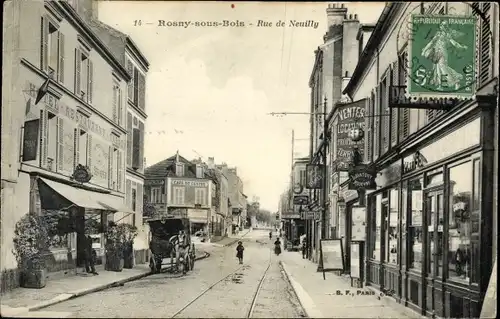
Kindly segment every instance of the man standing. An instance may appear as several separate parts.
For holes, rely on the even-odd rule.
[[[84,254],[85,264],[85,268],[87,273],[91,273],[95,275],[99,275],[98,274],[95,269],[95,264],[97,255],[95,251],[92,247],[92,243],[93,243],[92,239],[90,235],[86,235],[85,250]]]

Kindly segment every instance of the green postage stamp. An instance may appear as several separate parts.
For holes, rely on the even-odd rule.
[[[443,98],[471,98],[475,95],[477,66],[476,61],[476,18],[472,16],[413,15],[411,18],[412,38],[409,42],[409,64],[407,88],[409,96],[416,97]]]

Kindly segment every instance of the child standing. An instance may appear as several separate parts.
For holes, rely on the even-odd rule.
[[[242,264],[243,262],[243,254],[244,248],[241,241],[239,241],[237,246],[236,249],[237,252],[236,257],[238,258],[239,262],[239,264]]]

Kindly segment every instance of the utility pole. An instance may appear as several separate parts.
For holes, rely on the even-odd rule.
[[[327,100],[325,96],[324,100],[323,111],[323,120],[324,124],[323,133],[323,143],[324,141],[322,154],[323,170],[323,199],[322,226],[322,230],[321,239],[327,239],[327,225],[326,220],[328,205],[328,199],[327,201],[328,193],[328,182],[327,171],[328,173],[327,164],[327,156],[328,138],[328,134],[327,109]]]

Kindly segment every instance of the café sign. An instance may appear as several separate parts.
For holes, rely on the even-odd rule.
[[[87,166],[84,166],[80,164],[78,164],[73,173],[72,178],[73,179],[78,182],[81,183],[86,183],[90,181],[92,177],[92,173],[91,175],[90,170]]]

